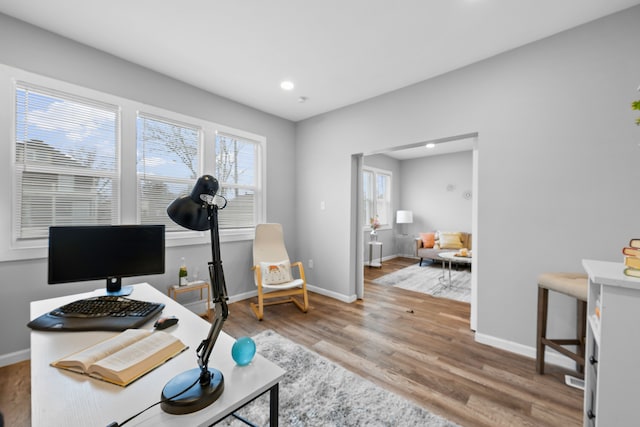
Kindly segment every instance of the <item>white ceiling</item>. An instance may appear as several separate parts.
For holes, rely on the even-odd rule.
[[[640,3],[638,0],[300,0],[0,0],[0,12],[4,13],[230,99],[289,120],[297,121],[367,99],[424,80]],[[289,78],[297,86],[290,92],[281,91],[279,82]],[[300,104],[300,96],[308,99]]]

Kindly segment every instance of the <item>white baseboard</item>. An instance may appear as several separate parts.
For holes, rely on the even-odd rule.
[[[308,283],[307,284],[307,290],[316,293],[336,299],[343,302],[348,303],[354,302],[357,298],[355,294],[350,296],[338,293],[314,286]],[[257,295],[257,290],[235,295],[229,298],[229,302],[235,302],[258,296]]]
[[[314,286],[307,283],[307,289],[312,292],[333,298],[346,303],[354,302],[357,298],[356,295],[345,295]],[[256,297],[257,295],[257,289],[252,291],[246,292],[234,295],[229,297],[228,303],[236,302]],[[205,301],[200,300],[182,304],[195,313],[202,313],[206,310]],[[213,310],[213,304],[211,306]]]
[[[6,366],[26,360],[30,360],[30,349],[26,349],[4,355],[0,355],[0,367]]]
[[[475,339],[476,342],[517,354],[534,359],[536,359],[536,348],[534,347],[524,345],[487,335],[475,332]],[[552,349],[547,347],[545,354],[545,362],[571,370],[575,369],[576,366],[574,361]]]
[[[398,257],[400,255],[388,255],[390,256],[385,256],[382,258],[382,262],[384,262]],[[363,267],[367,267],[369,264],[368,258],[367,260],[363,261],[363,264],[362,262]],[[380,258],[375,257],[377,258],[372,259],[372,262],[376,261]]]
[[[307,290],[316,293],[336,299],[343,302],[348,303],[354,302],[357,298],[355,294],[350,296],[338,293],[314,286],[308,283],[307,284]],[[229,302],[235,302],[258,296],[257,295],[257,290],[253,291],[235,295],[229,298]]]
[[[311,285],[307,284],[307,288],[309,291],[333,298],[346,303],[350,303],[354,302],[357,298],[355,294],[351,296],[338,293],[321,288]]]
[[[254,297],[257,297],[257,288],[256,290],[243,293],[234,295],[229,297],[229,303],[231,303],[247,299]]]
[[[206,309],[206,300],[199,300],[186,303],[183,303],[184,306],[197,313],[203,313]],[[257,296],[257,290],[247,292],[230,296],[228,297],[228,304],[251,298]],[[211,302],[211,307],[213,310],[213,302]]]
[[[382,258],[382,262],[383,262],[394,259],[395,258],[401,257],[415,259],[417,262],[420,258],[415,256],[414,254],[394,254],[392,255],[385,256]],[[362,265],[364,266],[362,267],[367,267],[369,262],[368,261],[368,257],[367,260],[363,261]]]

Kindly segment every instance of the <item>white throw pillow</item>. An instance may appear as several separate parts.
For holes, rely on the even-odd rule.
[[[293,280],[291,273],[290,263],[287,259],[283,261],[275,262],[261,262],[260,265],[263,284],[268,285],[279,284],[289,282]]]

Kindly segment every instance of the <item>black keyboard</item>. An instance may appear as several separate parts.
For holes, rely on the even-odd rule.
[[[132,328],[137,328],[161,313],[165,305],[161,303],[134,300],[118,296],[100,296],[75,301],[60,307],[35,319],[27,325],[34,330],[82,331],[95,330],[120,331]]]
[[[127,316],[144,317],[157,309],[160,304],[150,302],[134,300],[118,296],[101,296],[72,302],[50,312],[49,314],[53,316],[64,317],[77,317],[81,318],[94,317],[104,317],[108,316],[115,317],[123,317]]]

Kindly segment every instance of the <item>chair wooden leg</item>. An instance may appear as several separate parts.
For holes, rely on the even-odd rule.
[[[544,374],[545,345],[543,341],[546,336],[548,304],[548,289],[539,287],[538,290],[538,299],[537,322],[537,335],[536,358],[536,372],[539,374]]]
[[[306,284],[302,286],[304,291],[303,294],[304,310],[302,310],[306,313],[308,311],[309,305],[308,295],[306,289]]]
[[[302,312],[307,313],[308,311],[309,303],[308,299],[308,295],[306,291],[306,285],[303,285],[302,300],[302,304],[296,296],[291,296],[290,301],[294,303]]]
[[[261,292],[259,292],[258,295],[258,304],[253,303],[249,303],[252,310],[260,322],[263,319],[264,311],[264,300],[263,296]]]

